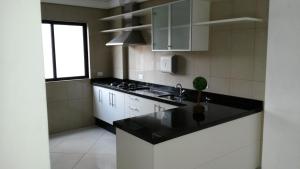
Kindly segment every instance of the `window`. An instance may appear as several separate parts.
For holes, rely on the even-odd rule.
[[[88,78],[88,63],[87,40],[87,28],[86,24],[82,23],[59,22],[55,21],[43,21],[42,26],[43,46],[45,77],[46,81],[52,81],[73,79],[77,79]]]

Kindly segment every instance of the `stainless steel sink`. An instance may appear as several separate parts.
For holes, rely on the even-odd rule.
[[[163,91],[153,89],[149,88],[147,89],[135,90],[136,93],[140,93],[140,94],[153,96],[158,97],[164,95],[170,95],[170,93]]]
[[[168,95],[161,95],[157,97],[164,98],[172,100],[176,100],[177,97],[175,95],[171,94],[166,94]]]

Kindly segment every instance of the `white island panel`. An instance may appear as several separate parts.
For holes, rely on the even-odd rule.
[[[260,166],[262,122],[262,113],[258,113],[235,120],[202,130],[173,139],[157,144],[153,145],[117,128],[117,169],[255,169]]]

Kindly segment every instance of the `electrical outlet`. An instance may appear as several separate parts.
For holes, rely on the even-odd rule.
[[[138,74],[138,78],[139,80],[143,80],[144,79],[144,75],[142,74]]]
[[[97,72],[97,77],[103,77],[104,75],[104,73],[102,72]]]

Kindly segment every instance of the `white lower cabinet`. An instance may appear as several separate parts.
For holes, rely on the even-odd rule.
[[[94,99],[94,116],[110,124],[113,124],[113,121],[124,119],[124,100],[125,94],[123,93],[108,89],[96,86],[93,87]]]
[[[156,112],[158,112],[174,108],[178,107],[176,106],[159,102],[148,99],[142,98],[140,97],[127,94],[126,93],[125,100],[125,117],[130,118],[128,117],[132,117],[144,115]]]
[[[162,111],[178,107],[176,106],[159,102],[132,95],[119,92],[98,86],[94,86],[93,89],[94,114],[95,117],[108,123],[111,124],[115,121],[123,119],[128,118],[139,116]]]
[[[107,99],[109,94],[107,89],[96,86],[94,86],[93,89],[93,98],[94,112],[94,116],[106,122],[109,122],[109,117],[108,113],[106,113],[109,108],[109,100]]]
[[[127,94],[126,93],[125,100],[125,114],[126,118],[127,118],[144,115],[147,114],[155,112],[154,107],[154,101],[147,99],[146,99],[139,97]]]
[[[176,106],[164,103],[158,102],[154,102],[154,112],[159,112],[171,109],[178,107]]]
[[[112,124],[114,120],[115,121],[119,120],[124,119],[124,104],[125,94],[123,93],[112,90],[109,90],[109,98],[111,101],[110,107],[108,112],[110,113],[110,117],[111,117],[110,121]]]

